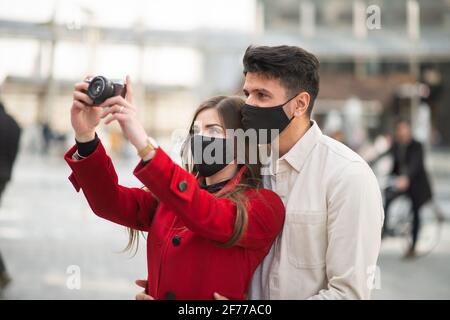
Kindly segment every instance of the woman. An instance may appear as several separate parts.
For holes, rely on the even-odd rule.
[[[76,84],[71,112],[72,125],[75,132],[76,144],[65,154],[65,159],[73,171],[69,178],[77,190],[82,189],[91,208],[98,216],[133,229],[129,236],[132,243],[136,236],[136,230],[147,232],[148,280],[145,292],[156,299],[213,299],[213,292],[220,292],[231,299],[243,299],[253,272],[268,252],[284,221],[284,207],[278,196],[272,191],[259,188],[258,170],[246,163],[240,166],[234,158],[207,164],[204,159],[195,164],[191,173],[174,163],[152,138],[148,137],[137,116],[137,110],[132,101],[132,87],[127,76],[127,97],[115,96],[98,106],[92,106],[92,102],[86,94],[87,82]],[[198,109],[191,124],[189,139],[182,150],[185,159],[191,149],[195,158],[202,157],[206,149],[213,143],[234,138],[227,136],[227,129],[241,129],[240,110],[244,102],[238,98],[217,97],[204,102]],[[105,125],[117,120],[125,136],[135,147],[141,159],[133,173],[148,189],[130,188],[119,185],[115,170],[95,132],[98,122],[109,115]],[[230,148],[224,147],[224,154],[230,155]]]

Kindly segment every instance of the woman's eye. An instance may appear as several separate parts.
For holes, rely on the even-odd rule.
[[[262,93],[258,93],[258,97],[261,99],[265,98],[266,96],[266,95]]]
[[[211,134],[221,134],[222,132],[223,131],[219,128],[210,128],[210,130],[209,130]]]

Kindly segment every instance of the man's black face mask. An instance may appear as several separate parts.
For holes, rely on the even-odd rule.
[[[273,139],[287,127],[294,117],[288,118],[283,108],[288,103],[295,98],[299,94],[297,94],[282,104],[271,107],[259,107],[246,104],[243,106],[241,111],[242,117],[242,123],[245,130],[252,129],[257,130],[258,143],[264,144],[267,143],[271,143]],[[264,134],[263,129],[266,129],[267,135]]]

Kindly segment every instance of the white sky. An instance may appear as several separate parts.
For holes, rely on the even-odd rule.
[[[120,27],[131,26],[138,20],[142,20],[147,27],[158,29],[172,29],[185,30],[205,27],[206,28],[251,31],[254,25],[255,0],[128,0],[124,1],[102,0],[9,0],[0,0],[0,19],[24,20],[40,22],[48,20],[56,7],[57,20],[67,22],[83,15],[83,8],[93,12],[97,24],[104,26],[116,26]]]
[[[248,32],[253,32],[255,23],[255,0],[127,0],[123,1],[101,0],[0,0],[0,19],[40,22],[49,21],[55,9],[57,21],[64,24],[82,26],[88,19],[88,11],[92,12],[92,19],[96,25],[114,27],[131,27],[139,23],[150,29],[161,30],[194,30],[199,28]],[[198,81],[201,68],[201,57],[196,51],[189,48],[169,47],[156,49],[148,47],[145,52],[143,76],[146,81],[161,84],[193,84]],[[24,40],[0,38],[0,83],[6,75],[28,76],[32,74],[39,46],[37,40]],[[113,77],[120,77],[128,74],[136,76],[140,68],[138,51],[135,47],[127,45],[99,45],[95,59],[95,71]],[[89,48],[82,43],[73,43],[68,42],[57,45],[55,60],[55,76],[62,78],[78,78],[84,75],[88,67]],[[47,63],[44,56],[44,71]]]

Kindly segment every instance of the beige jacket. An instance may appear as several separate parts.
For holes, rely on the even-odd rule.
[[[278,237],[268,255],[255,273],[249,291],[249,299],[369,299],[374,278],[381,240],[381,229],[384,218],[381,195],[377,181],[371,169],[361,157],[342,144],[322,134],[316,122],[286,155],[271,163],[270,169],[271,175],[266,176],[266,186],[277,192],[286,206],[286,221],[282,232]]]

